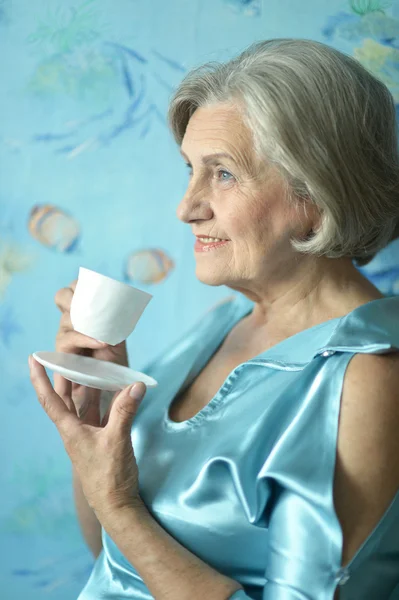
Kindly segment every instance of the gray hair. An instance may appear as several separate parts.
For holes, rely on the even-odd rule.
[[[286,182],[290,200],[303,204],[305,199],[317,206],[320,213],[320,225],[304,240],[291,239],[292,247],[299,252],[334,258],[345,256],[352,258],[358,266],[366,265],[377,252],[399,235],[399,163],[396,116],[394,100],[388,88],[364,68],[357,60],[327,45],[312,40],[281,38],[254,43],[236,57],[224,63],[212,61],[191,70],[184,78],[171,98],[168,114],[169,125],[178,144],[182,142],[189,119],[197,108],[225,102],[235,105],[252,133],[255,153],[260,159],[270,161],[278,167]]]

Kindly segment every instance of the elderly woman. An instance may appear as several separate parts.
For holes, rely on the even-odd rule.
[[[237,292],[206,312],[182,338],[143,370],[157,379],[160,386],[146,390],[142,383],[118,393],[100,422],[98,393],[70,384],[57,376],[54,391],[42,367],[32,360],[31,377],[40,401],[57,426],[73,465],[76,504],[84,535],[97,558],[91,576],[78,599],[191,600],[398,600],[399,592],[399,298],[383,296],[355,267],[364,265],[399,232],[399,167],[394,103],[388,89],[351,58],[327,46],[307,40],[279,39],[257,43],[225,64],[211,63],[194,70],[185,77],[171,100],[168,120],[189,169],[189,185],[176,213],[193,230],[197,279],[210,286],[226,286]],[[74,285],[57,293],[56,302],[63,314],[56,349],[68,352],[90,351],[95,358],[127,364],[125,345],[109,348],[72,330],[69,311]]]

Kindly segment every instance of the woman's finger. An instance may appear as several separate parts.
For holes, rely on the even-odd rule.
[[[65,401],[68,399],[72,398],[72,382],[66,379],[58,373],[54,373],[54,389],[57,394]]]
[[[59,430],[65,432],[70,431],[80,423],[78,417],[69,410],[63,401],[54,390],[43,366],[36,361],[32,356],[29,357],[30,375],[31,381],[35,389],[38,398],[43,408]]]
[[[74,292],[75,291],[78,280],[76,279],[70,283],[68,287],[69,288]]]
[[[111,409],[114,402],[122,390],[120,390],[115,393],[110,402],[107,410],[102,419],[101,424],[102,427],[105,427],[108,422]]]
[[[60,321],[60,329],[68,331],[69,330],[73,330],[73,328],[69,311],[64,311],[61,316]]]
[[[57,306],[61,311],[61,312],[70,311],[71,304],[74,292],[76,288],[77,283],[77,279],[70,283],[67,287],[62,288],[56,292],[54,300]]]
[[[147,389],[145,384],[142,382],[134,382],[136,383],[123,389],[113,401],[108,420],[107,427],[109,434],[120,437],[130,433],[132,424],[140,403],[145,395]]]
[[[84,349],[90,349],[95,350],[107,347],[107,344],[99,341],[75,331],[74,329],[69,331],[62,331],[57,336],[57,350],[62,352],[73,353],[77,353]]]
[[[78,415],[81,420],[94,425],[100,426],[100,408],[101,390],[93,388],[85,387],[84,392],[84,400],[80,405],[77,410]]]
[[[72,396],[72,382],[66,379],[61,375],[57,373],[54,373],[54,389],[59,396],[63,398],[70,397]]]
[[[54,299],[55,303],[61,312],[70,311],[71,304],[74,292],[73,288],[67,287],[61,289],[56,292]]]

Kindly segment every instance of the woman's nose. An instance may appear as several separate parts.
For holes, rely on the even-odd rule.
[[[198,219],[206,219],[211,218],[212,212],[205,190],[194,189],[190,185],[179,205],[176,210],[176,215],[181,221],[186,223]]]
[[[186,198],[186,194],[183,199],[180,202],[177,208],[176,213],[177,216],[179,220],[186,223],[190,221],[190,215],[192,211],[192,208],[190,208],[190,205]]]

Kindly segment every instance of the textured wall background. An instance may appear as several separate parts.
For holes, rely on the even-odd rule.
[[[60,316],[53,302],[55,292],[75,279],[80,265],[132,283],[154,296],[128,342],[132,368],[144,370],[144,364],[174,341],[205,309],[230,292],[225,288],[210,288],[195,280],[192,233],[174,214],[187,182],[186,169],[165,123],[169,95],[188,69],[207,60],[228,59],[253,41],[274,37],[301,37],[324,41],[354,56],[388,84],[399,105],[399,1],[351,0],[127,0],[0,0],[0,369],[2,421],[0,431],[0,595],[3,600],[74,600],[92,568],[92,559],[80,536],[72,501],[70,464],[56,431],[36,399],[29,382],[27,356],[35,350],[52,350]],[[387,247],[364,271],[385,294],[399,294],[399,240]]]

